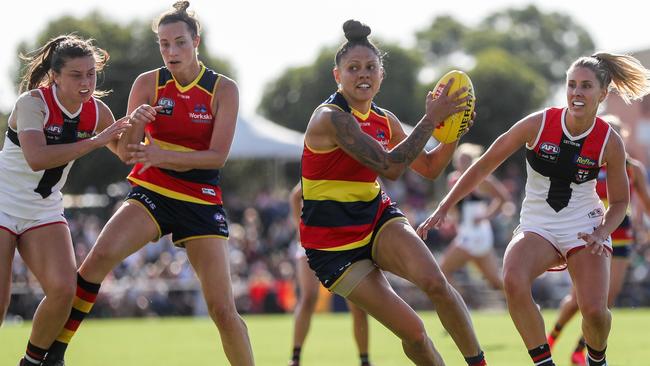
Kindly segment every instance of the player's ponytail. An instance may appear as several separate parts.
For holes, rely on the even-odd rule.
[[[599,52],[587,57],[581,57],[572,64],[570,70],[576,67],[586,67],[594,72],[602,87],[616,89],[618,93],[625,103],[629,103],[633,100],[637,100],[643,98],[646,94],[650,93],[650,70],[646,69],[637,59],[629,55],[607,53],[605,52]]]
[[[94,45],[92,39],[85,40],[74,34],[67,35],[63,35],[50,39],[45,45],[29,54],[25,55],[21,54],[20,58],[27,62],[27,70],[22,78],[19,90],[22,92],[44,86],[54,84],[49,71],[60,73],[68,59],[74,58],[92,56],[95,60],[95,67],[97,72],[101,71],[109,59],[109,54],[104,50]],[[105,96],[107,92],[96,90],[94,95],[97,97]]]

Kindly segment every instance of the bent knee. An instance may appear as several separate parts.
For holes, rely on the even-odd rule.
[[[591,323],[603,323],[607,322],[610,317],[610,312],[606,305],[589,304],[584,306],[580,309],[584,320]]]
[[[506,293],[510,295],[530,294],[531,290],[531,281],[524,275],[515,271],[504,271],[503,278],[503,286]]]
[[[417,281],[416,285],[431,297],[445,297],[450,296],[450,285],[444,276],[440,272],[440,275],[433,274],[422,278]]]
[[[240,317],[234,304],[225,302],[222,300],[212,300],[206,299],[208,311],[211,317],[215,322],[219,326],[227,326],[234,321],[239,321]]]
[[[423,328],[415,332],[411,332],[402,338],[402,342],[410,348],[413,349],[425,349],[430,341],[426,332]]]

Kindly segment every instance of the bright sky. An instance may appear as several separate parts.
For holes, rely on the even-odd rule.
[[[252,115],[259,102],[264,85],[290,66],[302,65],[312,61],[321,47],[339,43],[342,39],[341,25],[346,19],[355,18],[370,25],[374,35],[409,46],[413,44],[415,31],[425,28],[436,15],[447,14],[470,25],[474,25],[488,14],[509,7],[523,7],[531,2],[544,11],[555,11],[567,14],[589,31],[598,49],[621,52],[627,52],[650,48],[650,39],[647,35],[649,3],[637,0],[618,0],[614,2],[598,2],[582,0],[471,0],[457,1],[377,0],[369,1],[347,0],[334,1],[290,0],[260,1],[244,0],[191,0],[190,10],[195,10],[209,38],[209,51],[228,58],[237,68],[241,100],[242,115]],[[1,24],[4,42],[0,60],[0,111],[9,112],[17,95],[10,76],[17,59],[15,50],[19,42],[33,40],[49,21],[66,14],[82,16],[96,9],[116,21],[123,22],[139,19],[149,22],[158,14],[168,8],[175,1],[100,0],[70,1],[25,0],[5,2]]]

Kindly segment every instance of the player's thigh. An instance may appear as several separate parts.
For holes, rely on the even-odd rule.
[[[603,255],[598,255],[592,254],[590,248],[584,248],[575,252],[567,258],[568,269],[574,284],[576,294],[576,298],[581,311],[585,311],[587,307],[594,309],[601,309],[607,306],[607,296],[603,296],[609,292],[610,261],[610,257]]]
[[[201,283],[204,295],[208,303],[214,302],[225,303],[234,303],[230,274],[228,256],[227,240],[220,238],[201,238],[199,239],[194,239],[184,242],[188,258],[196,273]]]
[[[346,299],[351,301],[373,317],[402,339],[411,339],[420,336],[425,330],[422,321],[413,309],[393,291],[388,282],[380,270],[376,269],[368,274],[351,292]]]
[[[515,235],[509,244],[504,257],[503,270],[503,275],[506,282],[518,283],[519,282],[530,282],[542,274],[549,269],[561,264],[563,261],[554,248],[551,243],[539,235],[531,232],[524,232]]]
[[[380,268],[389,271],[418,285],[422,284],[424,280],[434,277],[439,280],[443,280],[444,276],[430,251],[416,233],[414,229],[406,222],[399,220],[387,223],[381,230],[375,239],[373,251],[373,259]]]
[[[4,311],[10,300],[10,291],[12,279],[12,265],[16,247],[16,237],[14,234],[0,228],[0,324],[4,315]]]
[[[160,231],[156,222],[146,209],[141,204],[126,200],[109,220],[101,231],[95,244],[81,266],[80,271],[85,278],[92,282],[103,279],[105,275],[124,259],[141,248],[149,242],[158,238]],[[86,278],[86,276],[94,278]]]
[[[65,288],[72,289],[76,282],[76,264],[70,231],[66,223],[56,223],[32,229],[25,232],[21,235],[18,244],[18,250],[25,263],[38,280],[42,287],[47,293],[50,288],[57,289]]]

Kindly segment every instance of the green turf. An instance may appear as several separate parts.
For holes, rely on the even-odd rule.
[[[216,329],[207,318],[168,318],[156,319],[90,320],[85,322],[75,337],[68,353],[67,362],[68,366],[144,366],[227,365],[220,344]],[[311,332],[303,352],[303,366],[357,365],[356,351],[352,335],[350,318],[345,314],[317,314],[314,319]],[[650,327],[650,310],[625,310],[615,309],[614,322],[608,350],[609,366],[644,365],[650,357],[650,345],[647,334]],[[474,312],[472,316],[481,342],[491,366],[525,366],[531,363],[522,343],[506,312]],[[292,321],[289,315],[272,316],[246,316],[257,365],[286,365],[290,351]],[[370,356],[376,366],[406,365],[410,364],[403,354],[398,339],[376,322],[371,321]],[[0,329],[0,365],[13,366],[23,352],[30,329],[30,323],[9,324]],[[430,335],[449,366],[465,366],[464,362],[449,336],[443,331],[434,312],[423,312],[422,315]],[[579,322],[574,320],[566,329],[554,350],[554,358],[557,366],[569,366],[568,358],[578,334]],[[548,328],[556,312],[544,312]]]

